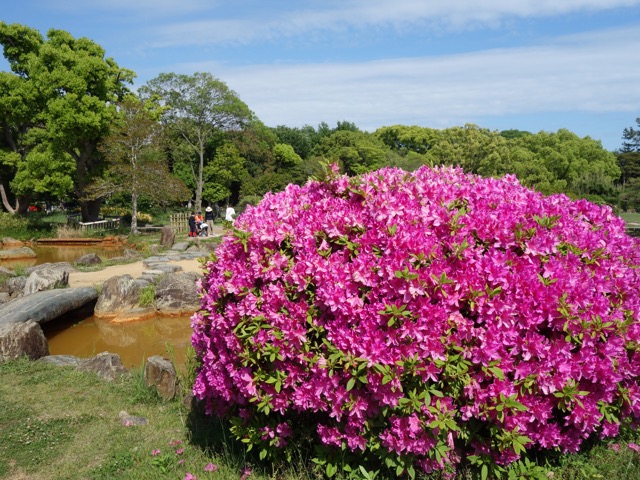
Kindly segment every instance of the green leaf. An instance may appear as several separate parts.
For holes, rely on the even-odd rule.
[[[346,390],[349,391],[353,389],[355,385],[356,381],[357,380],[353,377],[349,379],[349,380],[347,383]]]

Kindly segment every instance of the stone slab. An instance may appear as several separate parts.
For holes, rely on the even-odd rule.
[[[42,324],[57,318],[70,311],[83,306],[99,297],[97,291],[91,287],[82,287],[80,288],[74,288],[56,289],[38,292],[17,299],[0,306],[0,323],[21,322],[32,320],[38,324]]]

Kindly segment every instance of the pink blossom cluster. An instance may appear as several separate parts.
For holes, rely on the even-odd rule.
[[[192,317],[193,344],[202,363],[193,390],[211,412],[224,413],[236,419],[234,434],[252,443],[286,449],[293,439],[311,436],[313,442],[384,460],[388,466],[404,465],[393,460],[402,458],[425,471],[452,469],[468,455],[482,456],[502,466],[514,461],[527,449],[556,449],[575,452],[589,436],[615,437],[622,423],[640,418],[640,255],[637,241],[625,234],[625,225],[609,208],[559,195],[547,197],[521,186],[515,177],[482,178],[451,168],[432,169],[424,167],[413,173],[388,168],[353,178],[337,175],[267,196],[237,220],[235,233],[225,237],[201,280],[202,310]]]

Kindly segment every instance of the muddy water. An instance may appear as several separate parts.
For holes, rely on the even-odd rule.
[[[42,325],[48,340],[50,355],[66,354],[86,358],[105,351],[119,354],[123,363],[127,368],[141,367],[148,356],[161,355],[173,361],[177,368],[182,368],[185,363],[187,348],[190,344],[191,331],[189,317],[158,317],[142,321],[116,324],[91,316],[78,322],[72,320],[56,322],[54,326]]]
[[[94,302],[80,310],[69,313],[53,322],[42,325],[48,341],[50,354],[64,354],[87,358],[105,351],[119,354],[123,363],[127,368],[140,367],[148,356],[162,355],[172,360],[178,369],[185,365],[185,355],[190,342],[191,330],[188,316],[182,317],[158,317],[147,320],[125,324],[116,324],[92,317]],[[9,261],[1,261],[0,265],[9,268],[21,266],[26,268],[44,263],[67,262],[73,263],[76,259],[89,253],[95,253],[104,260],[123,255],[123,247],[83,246],[32,246],[38,258]]]
[[[104,260],[124,255],[123,254],[123,247],[83,246],[33,246],[29,247],[36,253],[37,258],[27,259],[5,260],[0,261],[0,265],[7,268],[13,269],[19,266],[27,268],[45,263],[66,262],[72,263],[82,256],[91,253],[95,253]]]

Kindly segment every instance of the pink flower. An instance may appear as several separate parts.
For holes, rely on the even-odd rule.
[[[152,450],[151,454],[152,456],[156,456],[160,454],[161,452],[161,450],[159,449],[155,449],[153,450]]]
[[[627,447],[637,453],[640,453],[640,446],[634,443],[628,443]]]
[[[211,472],[217,472],[219,467],[215,464],[211,463],[209,463],[204,467],[204,471]]]
[[[169,446],[170,446],[174,447],[182,444],[182,440],[178,440],[180,439],[176,440],[173,440],[169,442]]]
[[[609,449],[610,449],[618,453],[620,449],[620,445],[618,443],[614,443],[609,445]]]
[[[494,432],[506,431],[530,438],[524,448],[575,451],[595,433],[603,439],[617,437],[621,417],[640,422],[640,354],[634,350],[640,339],[640,243],[625,234],[624,224],[606,207],[560,195],[546,196],[521,186],[515,177],[483,178],[452,168],[423,168],[411,173],[389,168],[351,178],[340,175],[334,166],[325,181],[290,186],[278,194],[266,194],[261,203],[238,218],[235,231],[222,240],[198,284],[202,309],[192,317],[192,344],[201,363],[192,391],[210,414],[227,414],[237,425],[237,439],[255,438],[281,450],[293,449],[301,427],[289,419],[300,416],[311,419],[318,445],[370,456],[372,447],[385,449],[384,454],[406,455],[417,468],[452,472],[466,455],[481,452],[502,466],[519,459],[514,450],[498,450]],[[451,451],[433,455],[444,437]],[[474,422],[482,424],[478,434],[466,435]],[[465,381],[455,374],[454,365],[463,366]],[[385,425],[375,432],[367,426]]]
[[[244,467],[241,475],[240,480],[245,480],[252,475],[252,471],[250,467]]]
[[[194,475],[189,472],[187,472],[184,477],[183,480],[197,480],[197,476]]]
[[[175,453],[178,455],[182,455],[184,453],[184,449],[182,448],[178,449],[177,449]]]
[[[185,459],[181,459],[177,461],[178,465],[182,465],[185,464]]]

